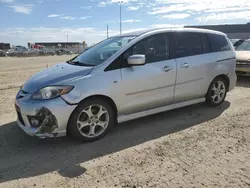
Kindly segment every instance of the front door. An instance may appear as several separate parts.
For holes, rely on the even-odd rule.
[[[174,90],[176,78],[176,62],[174,59],[170,59],[169,52],[169,46],[168,39],[166,34],[158,34],[146,38],[140,41],[133,46],[123,54],[124,66],[121,70],[122,80],[123,97],[124,101],[120,112],[122,114],[130,114],[163,106],[173,103]],[[126,60],[129,56],[136,54],[142,54],[146,56],[146,64],[141,66],[127,66],[127,62]]]

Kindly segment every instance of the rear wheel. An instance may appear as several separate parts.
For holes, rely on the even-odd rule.
[[[68,134],[80,140],[87,141],[92,141],[97,140],[104,136],[114,125],[115,121],[114,112],[112,108],[106,101],[98,99],[91,99],[93,100],[88,100],[81,103],[79,105],[74,111],[70,118],[68,126]]]
[[[226,97],[227,91],[227,85],[225,79],[221,78],[223,77],[219,77],[215,79],[213,79],[215,80],[211,83],[206,96],[206,101],[209,105],[214,106],[221,105],[219,104],[223,103]]]

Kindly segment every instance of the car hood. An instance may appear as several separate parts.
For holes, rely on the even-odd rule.
[[[250,64],[250,51],[236,51],[236,57],[237,61],[249,61]]]
[[[93,67],[89,67],[72,65],[67,63],[61,63],[41,71],[35,74],[23,85],[22,89],[27,92],[29,93],[33,93],[42,88],[51,85],[60,85],[77,78],[85,76],[90,73],[93,69]]]

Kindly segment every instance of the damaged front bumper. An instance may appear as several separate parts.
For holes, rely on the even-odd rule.
[[[66,135],[67,124],[70,116],[74,109],[75,109],[76,105],[70,105],[66,103],[63,99],[59,98],[48,100],[43,100],[37,101],[29,99],[29,96],[21,97],[21,98],[17,96],[15,103],[16,112],[18,117],[17,122],[20,128],[29,135],[36,136],[41,138],[50,137],[58,137]]]

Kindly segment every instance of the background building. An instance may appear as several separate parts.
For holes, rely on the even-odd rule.
[[[0,49],[3,50],[7,50],[11,48],[10,44],[8,43],[0,43]]]
[[[220,31],[227,34],[227,36],[231,39],[243,38],[248,39],[250,38],[250,23],[246,23],[248,24],[242,24],[224,25],[211,25],[193,26],[184,26],[187,28],[196,28],[209,29],[213,30]]]
[[[78,42],[36,42],[34,44],[36,45],[40,45],[45,47],[46,48],[54,48],[52,47],[56,48],[59,47],[63,48],[72,47],[77,47],[82,46],[82,43]]]
[[[80,53],[86,49],[86,43],[84,40],[81,44],[81,42],[42,42],[28,43],[28,47],[31,48],[35,48],[39,47],[39,48],[41,47],[51,49],[51,48],[56,49],[62,48],[65,49],[72,51],[74,53]]]

